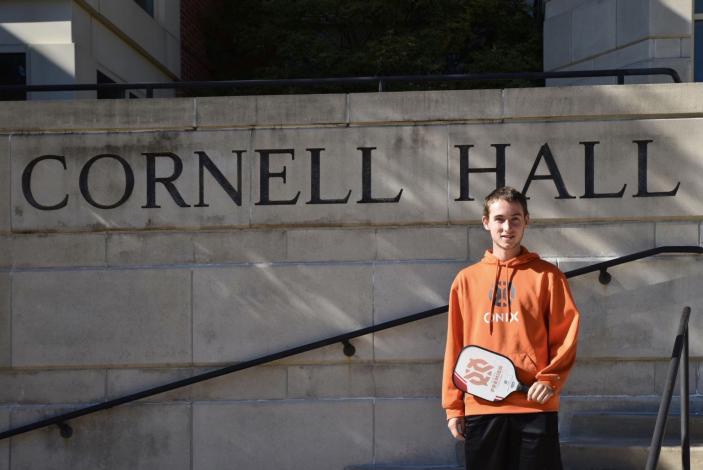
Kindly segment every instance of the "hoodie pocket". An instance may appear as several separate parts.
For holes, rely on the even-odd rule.
[[[535,380],[537,372],[537,368],[536,363],[532,357],[528,353],[520,352],[506,354],[515,365],[517,378],[522,383],[526,385],[531,385]]]

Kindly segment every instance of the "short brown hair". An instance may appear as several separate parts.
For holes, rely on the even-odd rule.
[[[489,216],[489,206],[499,200],[503,200],[507,202],[518,202],[521,204],[525,216],[529,215],[526,198],[523,194],[512,187],[505,186],[496,189],[487,196],[484,201],[483,215],[488,218]]]

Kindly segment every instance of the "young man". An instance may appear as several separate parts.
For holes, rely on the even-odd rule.
[[[482,221],[492,240],[492,249],[486,251],[482,261],[462,270],[456,277],[450,291],[448,326],[443,375],[442,403],[447,415],[449,430],[456,439],[465,440],[466,468],[472,470],[560,470],[562,466],[559,447],[558,428],[559,393],[575,360],[579,318],[565,276],[553,265],[520,245],[529,221],[526,197],[513,188],[503,187],[492,192],[485,199]],[[499,402],[490,402],[462,392],[453,384],[452,375],[458,355],[466,345],[477,345],[508,357],[515,364],[518,380],[530,387],[527,393],[515,392]]]

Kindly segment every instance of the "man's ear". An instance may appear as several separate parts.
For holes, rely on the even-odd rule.
[[[485,230],[490,230],[489,226],[488,225],[489,220],[488,217],[484,216],[482,216],[482,223],[483,225]]]
[[[530,218],[529,214],[525,216],[525,227],[527,227],[528,226],[530,222]]]

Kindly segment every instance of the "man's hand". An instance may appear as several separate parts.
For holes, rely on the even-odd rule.
[[[464,435],[464,418],[462,417],[449,418],[447,425],[453,437],[458,440],[463,441],[465,440]]]
[[[546,382],[539,382],[539,381],[532,384],[527,394],[527,399],[530,401],[535,401],[541,404],[543,404],[553,397],[555,393],[551,386]]]

